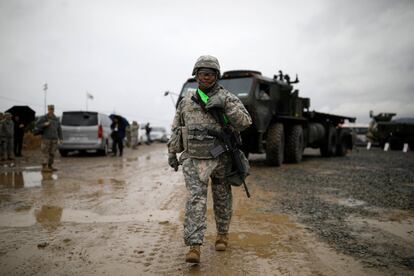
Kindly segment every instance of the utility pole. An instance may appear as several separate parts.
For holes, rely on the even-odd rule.
[[[46,82],[43,87],[44,93],[44,114],[48,113],[47,112],[47,95],[48,85]]]

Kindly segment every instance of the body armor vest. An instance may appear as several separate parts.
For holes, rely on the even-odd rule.
[[[184,127],[182,131],[184,147],[189,157],[197,159],[212,159],[213,157],[209,151],[220,143],[217,138],[208,134],[208,130],[221,131],[221,127],[210,114],[204,111],[199,104],[194,101],[190,98],[196,94],[193,92],[184,99],[184,106],[182,112],[182,119]],[[220,94],[220,91],[216,92]]]

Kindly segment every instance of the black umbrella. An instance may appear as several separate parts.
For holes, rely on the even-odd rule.
[[[35,120],[35,111],[33,110],[28,106],[14,106],[9,109],[5,111],[8,112],[12,114],[14,116],[12,117],[18,116],[21,123],[22,123],[26,126]]]
[[[114,120],[115,117],[119,119],[118,120],[121,124],[125,126],[125,127],[130,125],[127,119],[119,115],[115,114],[111,114],[109,117],[112,119],[110,120]]]

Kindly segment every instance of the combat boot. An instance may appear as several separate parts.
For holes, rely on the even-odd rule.
[[[190,249],[186,255],[185,260],[189,263],[199,263],[200,261],[200,245],[193,245],[189,247],[191,248]]]
[[[216,242],[215,243],[215,247],[216,251],[225,251],[227,249],[228,243],[228,234],[217,234]]]
[[[49,168],[46,164],[42,164],[42,170],[40,170],[44,173],[49,173],[53,172],[51,168]]]

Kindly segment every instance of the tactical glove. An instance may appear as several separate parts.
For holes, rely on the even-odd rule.
[[[168,158],[168,163],[170,167],[174,168],[175,171],[178,171],[179,163],[177,159],[177,157],[175,153],[169,153]]]
[[[210,98],[209,99],[205,107],[206,109],[219,108],[223,109],[225,105],[225,97],[222,95],[216,95]]]

